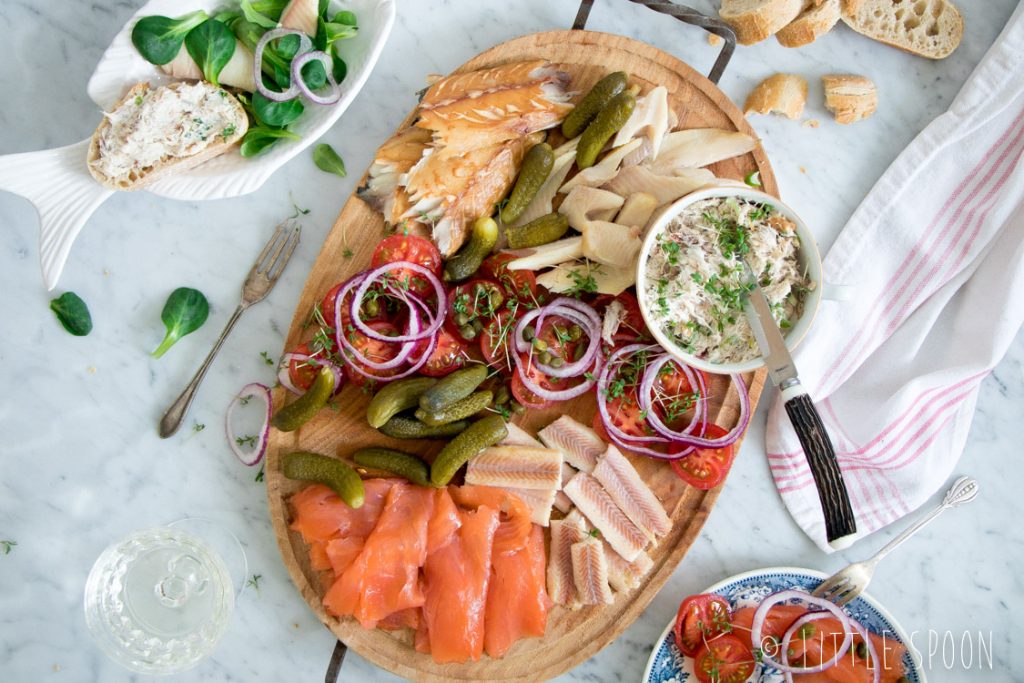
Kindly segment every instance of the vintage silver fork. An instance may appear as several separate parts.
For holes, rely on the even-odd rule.
[[[891,541],[868,560],[852,564],[825,580],[813,592],[814,596],[826,599],[840,606],[845,605],[861,594],[867,587],[880,560],[947,509],[955,507],[973,500],[979,492],[979,486],[973,478],[963,476],[956,480],[945,496],[941,504]]]
[[[246,309],[264,299],[279,279],[300,239],[301,227],[296,221],[290,219],[279,224],[250,271],[242,287],[241,301],[208,355],[190,382],[162,417],[159,426],[160,438],[166,438],[174,434],[182,423],[196,395],[201,382],[231,330]]]

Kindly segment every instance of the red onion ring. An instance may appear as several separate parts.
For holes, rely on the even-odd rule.
[[[437,343],[437,336],[430,339],[421,357],[413,362],[411,366],[402,372],[392,376],[381,376],[375,375],[361,368],[358,363],[351,363],[347,366],[355,372],[371,380],[382,383],[386,383],[407,377],[415,373],[426,364],[436,347]]]
[[[344,374],[337,364],[314,355],[295,353],[285,353],[281,360],[278,373],[278,382],[289,391],[295,394],[300,395],[306,392],[295,387],[291,380],[289,372],[291,361],[307,362],[315,366],[323,366],[329,368],[334,376],[334,394],[339,393],[344,384]]]
[[[758,648],[762,642],[762,632],[767,615],[772,607],[790,600],[796,599],[829,612],[839,620],[844,630],[844,640],[832,658],[817,665],[806,667],[796,667],[785,663],[786,649],[798,623],[811,615],[806,615],[797,621],[785,635],[780,648],[783,654],[784,661],[780,662],[767,655],[762,647],[762,662],[785,673],[816,673],[834,666],[848,651],[852,642],[851,624],[848,616],[836,605],[826,600],[795,590],[784,590],[766,597],[758,607],[754,614],[751,626],[751,641]],[[818,619],[823,617],[813,617]]]
[[[444,313],[447,307],[447,299],[442,282],[434,272],[416,263],[404,261],[394,261],[382,265],[363,274],[362,279],[353,297],[351,314],[353,323],[365,336],[379,341],[400,342],[413,342],[422,340],[436,334],[444,320]],[[360,304],[375,281],[382,275],[397,269],[410,270],[423,276],[431,285],[437,298],[437,314],[429,317],[429,323],[422,331],[418,329],[411,334],[389,337],[374,330],[359,317]],[[403,292],[404,296],[397,297],[410,308],[410,320],[414,309],[409,298],[417,295]],[[344,289],[338,296],[338,301],[342,301]]]
[[[259,463],[266,451],[270,427],[270,422],[272,410],[271,391],[267,386],[259,383],[252,383],[244,386],[241,390],[232,400],[228,407],[225,418],[225,430],[229,446],[236,457],[246,466],[254,466]],[[265,404],[265,417],[255,446],[250,452],[243,451],[237,441],[232,428],[232,420],[236,407],[256,396]]]
[[[595,386],[597,380],[587,379],[577,385],[564,390],[552,390],[543,388],[528,377],[527,373],[524,369],[524,362],[522,354],[513,353],[520,379],[528,390],[540,397],[552,401],[562,401],[582,395]],[[596,371],[599,360],[595,361],[594,370]]]
[[[681,431],[670,430],[664,423],[653,408],[653,388],[662,367],[669,362],[674,363],[686,377],[692,389],[698,385],[693,368],[680,363],[667,354],[663,354],[646,366],[638,394],[638,400],[649,424],[657,431],[668,438],[681,441],[689,437],[704,411],[703,402],[704,395],[700,394],[694,408],[694,413],[688,425]]]
[[[341,100],[342,90],[333,75],[333,58],[324,51],[313,50],[297,56],[293,60],[291,64],[291,83],[298,88],[307,99],[319,105],[332,105]],[[302,77],[301,70],[308,63],[315,60],[322,63],[324,67],[328,84],[330,88],[327,95],[318,94],[307,86]]]
[[[364,365],[374,370],[386,370],[395,368],[405,363],[416,348],[416,342],[412,341],[398,342],[396,337],[391,337],[378,333],[379,338],[390,343],[400,343],[401,345],[395,357],[387,361],[381,362],[371,360],[362,354],[348,339],[344,330],[339,328],[336,333],[336,337],[340,346],[353,356],[356,362]],[[419,314],[411,306],[407,329],[415,333],[419,332],[420,328]],[[335,306],[339,309],[342,305],[342,297],[340,292]]]
[[[571,309],[559,307],[556,302],[541,308],[530,311],[521,318],[514,331],[515,349],[521,353],[526,353],[532,349],[532,342],[525,341],[524,334],[525,329],[532,321],[537,320],[536,329],[539,334],[546,316],[557,316],[584,327],[588,336],[588,347],[580,359],[559,368],[536,361],[531,363],[545,375],[561,378],[576,377],[594,366],[596,357],[600,348],[600,331],[591,320]]]
[[[306,34],[299,30],[283,28],[278,28],[267,31],[258,42],[254,51],[254,78],[257,89],[263,96],[272,101],[281,102],[293,99],[299,94],[301,79],[296,79],[294,75],[294,64],[298,57],[293,62],[293,73],[289,88],[281,92],[274,91],[267,87],[263,80],[262,69],[262,63],[263,51],[271,41],[290,35],[299,35],[300,45],[296,55],[300,55],[312,49],[312,41]],[[332,69],[328,69],[328,75],[333,79],[331,73]]]
[[[860,635],[867,648],[869,656],[869,660],[872,665],[872,683],[880,683],[881,677],[882,661],[878,658],[876,649],[867,629],[855,619],[850,618],[849,621],[854,630]]]

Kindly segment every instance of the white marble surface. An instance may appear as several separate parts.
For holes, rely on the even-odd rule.
[[[231,393],[247,381],[273,379],[259,352],[278,353],[303,281],[322,240],[373,151],[405,116],[428,72],[446,72],[484,48],[524,33],[570,26],[576,3],[529,0],[514,3],[404,0],[387,50],[365,90],[325,139],[341,151],[353,175],[343,180],[318,172],[307,153],[291,161],[256,196],[199,204],[178,203],[144,194],[123,194],[108,201],[86,226],[59,287],[81,294],[91,306],[96,328],[88,338],[71,338],[54,321],[38,271],[36,216],[26,201],[0,195],[0,375],[6,396],[0,403],[0,539],[18,542],[9,555],[0,555],[0,679],[7,681],[125,681],[138,679],[106,660],[88,640],[81,609],[83,582],[102,548],[133,529],[167,522],[187,514],[214,517],[235,528],[248,547],[251,571],[262,575],[260,590],[243,592],[229,633],[211,660],[174,681],[321,681],[334,642],[288,580],[271,533],[262,486],[229,455],[220,425]],[[790,52],[771,42],[738,51],[721,85],[739,101],[754,83],[778,69],[802,73],[812,82],[807,117],[821,120],[818,130],[766,116],[753,120],[774,163],[783,195],[814,227],[824,249],[898,151],[948,104],[1014,9],[1012,0],[961,3],[968,28],[962,45],[950,59],[932,63],[871,42],[842,27],[810,47]],[[978,502],[946,516],[880,568],[872,591],[926,647],[928,631],[992,631],[995,671],[946,670],[936,658],[928,674],[931,681],[1009,681],[1024,678],[1024,654],[1013,632],[1022,627],[1024,532],[1013,522],[1024,515],[1018,452],[1024,390],[1024,343],[1020,339],[983,388],[972,432],[960,469],[978,477],[985,491]],[[825,557],[792,524],[772,485],[763,453],[763,415],[760,411],[708,526],[660,596],[619,640],[561,680],[638,681],[653,641],[674,613],[679,598],[733,573],[763,566],[794,565],[832,571],[880,546],[891,532],[881,533],[844,553]],[[142,1],[3,0],[0,20],[7,47],[0,63],[0,154],[69,144],[90,134],[99,115],[85,94],[85,82],[110,37]],[[292,201],[311,210],[295,260],[272,295],[244,317],[210,374],[188,420],[208,425],[203,432],[160,441],[155,422],[213,341],[236,302],[240,280],[275,222],[292,212]],[[620,0],[598,0],[589,27],[644,39],[706,71],[715,54],[701,32]],[[868,122],[839,128],[823,109],[818,75],[843,69],[865,73],[880,85],[880,111]],[[158,313],[168,292],[181,284],[200,287],[214,304],[209,323],[157,361],[147,355],[163,335]],[[386,681],[395,679],[350,653],[341,680]]]

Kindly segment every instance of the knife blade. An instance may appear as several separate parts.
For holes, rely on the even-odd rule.
[[[773,317],[767,298],[750,269],[749,264],[745,264],[748,277],[748,292],[744,309],[755,338],[764,358],[770,379],[781,389],[785,408],[800,442],[816,485],[824,516],[827,540],[834,549],[841,549],[850,545],[856,533],[856,522],[845,483],[835,455],[834,448],[824,425],[812,401],[800,382],[797,369],[780,330]]]

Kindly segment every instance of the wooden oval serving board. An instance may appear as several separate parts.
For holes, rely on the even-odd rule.
[[[363,629],[351,618],[339,620],[327,614],[320,601],[327,587],[309,565],[308,548],[298,534],[288,529],[291,514],[286,499],[305,485],[285,478],[281,471],[281,454],[300,449],[343,457],[362,446],[384,445],[432,456],[441,447],[439,443],[391,440],[366,425],[365,412],[369,397],[356,387],[346,386],[338,398],[339,411],[325,410],[314,420],[292,434],[272,431],[265,468],[270,512],[279,546],[292,579],[322,622],[353,650],[383,668],[415,681],[537,681],[550,679],[587,660],[623,632],[638,617],[672,573],[698,535],[720,490],[700,491],[682,484],[666,464],[642,457],[631,458],[641,474],[662,501],[674,522],[673,531],[650,551],[655,565],[640,587],[631,592],[617,594],[614,604],[570,611],[556,606],[551,613],[545,637],[519,641],[501,660],[484,657],[477,663],[439,665],[413,649],[411,631],[393,633]],[[649,45],[622,36],[586,31],[555,31],[524,36],[492,48],[459,67],[460,72],[530,59],[547,59],[572,75],[571,90],[584,94],[603,74],[622,69],[646,91],[658,85],[667,86],[670,104],[679,119],[678,128],[723,128],[755,135],[737,108],[717,87],[680,60]],[[290,349],[301,341],[311,309],[331,286],[368,267],[375,244],[384,236],[383,217],[353,195],[344,206],[308,278],[291,325],[285,348]],[[716,176],[739,179],[758,169],[766,192],[778,195],[775,177],[760,145],[752,153],[713,165]],[[589,425],[597,408],[591,394],[547,410],[527,412],[516,421],[533,434],[564,412]],[[709,377],[709,413],[722,427],[736,424],[739,397],[727,377]],[[745,376],[753,411],[764,384],[764,371]],[[275,408],[285,400],[286,391],[279,387],[274,394]],[[347,248],[355,253],[350,259],[342,256]]]

